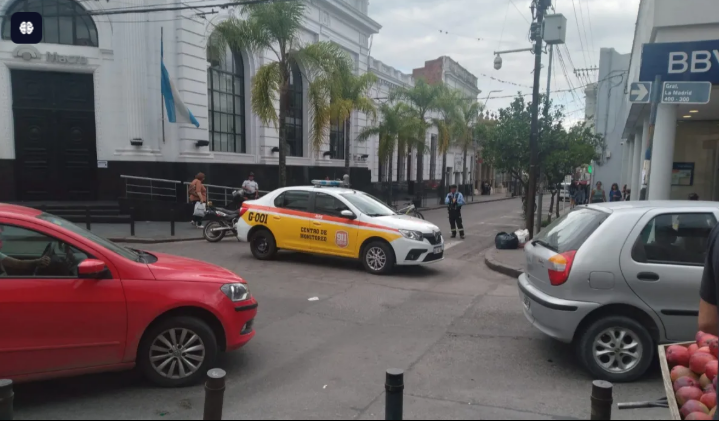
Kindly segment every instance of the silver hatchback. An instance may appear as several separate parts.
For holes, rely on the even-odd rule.
[[[657,344],[692,340],[696,334],[700,287],[709,234],[719,219],[719,202],[671,201],[662,202],[639,201],[596,204],[579,207],[550,225],[525,247],[526,271],[518,279],[519,293],[526,317],[537,329],[562,342],[574,344],[579,360],[596,378],[616,382],[634,381],[645,373],[652,361]]]

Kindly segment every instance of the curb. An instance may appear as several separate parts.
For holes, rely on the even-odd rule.
[[[490,269],[494,271],[514,278],[518,278],[523,272],[523,270],[500,262],[494,258],[494,254],[495,249],[491,249],[485,253],[485,263]]]
[[[496,199],[488,200],[473,202],[468,202],[463,206],[472,205],[504,201],[520,198],[517,196],[515,197],[508,197],[510,198],[505,197]],[[420,211],[435,210],[440,209],[444,209],[448,206],[446,205],[438,205],[436,206],[419,208]]]
[[[200,241],[204,238],[163,238],[155,239],[149,238],[145,239],[141,238],[134,238],[128,237],[122,238],[112,237],[107,240],[118,243],[133,244],[153,244],[172,243],[185,242],[196,241]]]

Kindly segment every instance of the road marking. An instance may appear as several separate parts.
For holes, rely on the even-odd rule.
[[[446,251],[451,248],[461,243],[460,241],[455,241],[453,242],[445,243],[444,250]]]

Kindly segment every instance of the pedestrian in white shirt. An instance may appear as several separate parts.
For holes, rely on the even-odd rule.
[[[259,198],[259,188],[258,184],[254,179],[254,173],[250,172],[248,179],[243,182],[242,187],[245,198],[252,198],[256,199]]]

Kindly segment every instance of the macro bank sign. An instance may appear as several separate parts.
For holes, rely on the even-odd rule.
[[[674,43],[663,43],[647,44],[643,46],[641,67],[639,81],[654,81],[656,77],[660,76],[662,81],[677,82],[684,82],[707,81],[719,85],[719,39],[715,40]]]

